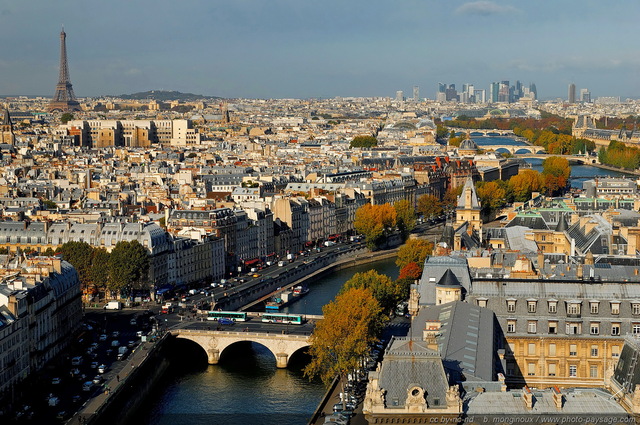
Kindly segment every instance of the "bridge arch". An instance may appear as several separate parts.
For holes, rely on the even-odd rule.
[[[498,147],[500,148],[495,149],[495,152],[500,153],[511,153],[511,152],[508,148],[502,147]]]
[[[519,148],[513,153],[518,154],[529,154],[534,153],[528,148]]]
[[[209,364],[217,364],[223,351],[233,344],[245,341],[254,342],[263,346],[269,350],[274,356],[276,360],[276,366],[279,368],[286,368],[292,355],[297,351],[309,346],[309,336],[305,335],[295,335],[289,334],[224,331],[186,330],[181,329],[172,332],[176,337],[190,340],[198,344],[205,350]]]

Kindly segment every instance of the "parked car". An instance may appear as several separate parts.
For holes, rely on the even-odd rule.
[[[108,367],[104,364],[102,364],[98,366],[98,373],[103,374],[106,372],[107,368]]]
[[[57,377],[54,377],[51,382],[53,386],[54,385],[57,385],[61,383],[61,379]]]
[[[93,382],[91,381],[87,381],[83,383],[82,390],[85,391],[91,391],[91,390],[93,387]]]

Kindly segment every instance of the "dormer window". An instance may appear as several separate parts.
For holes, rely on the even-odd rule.
[[[537,300],[535,300],[529,299],[528,301],[527,299],[527,304],[528,312],[531,313],[536,313],[537,305]]]
[[[516,300],[514,299],[511,299],[507,300],[507,312],[508,312],[512,313],[516,311]]]
[[[549,300],[548,303],[548,312],[554,314],[557,312],[557,300]]]
[[[570,317],[579,317],[581,313],[581,301],[577,300],[571,300],[573,301],[568,301],[566,306],[567,310],[567,316]]]
[[[614,315],[619,315],[620,313],[620,302],[618,301],[612,301],[610,302],[611,306],[611,314]]]
[[[590,310],[591,314],[598,314],[599,312],[599,301],[598,301],[592,300],[594,301],[590,301]]]

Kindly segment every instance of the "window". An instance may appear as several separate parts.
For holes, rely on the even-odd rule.
[[[577,365],[570,365],[569,368],[569,376],[572,377],[577,377]]]
[[[569,353],[570,356],[577,356],[577,344],[570,344]]]
[[[552,363],[548,364],[548,376],[556,376],[556,365],[555,363]]]
[[[554,315],[557,311],[557,302],[555,301],[549,301],[548,304],[548,312],[550,313],[554,313]]]
[[[528,354],[531,355],[535,355],[536,353],[536,344],[534,343],[529,343],[528,346]]]
[[[551,322],[550,320],[548,327],[549,325],[549,334],[557,334],[558,324],[557,322]]]
[[[616,345],[612,346],[612,357],[615,358],[619,358],[620,352],[620,347]]]
[[[640,303],[633,303],[632,306],[632,314],[635,315],[640,315]]]
[[[591,357],[597,357],[599,352],[598,347],[597,345],[592,345],[591,348]]]
[[[487,300],[485,299],[478,299],[477,301],[477,305],[480,307],[487,307]]]
[[[516,301],[514,300],[508,300],[507,303],[507,312],[515,312],[516,305]]]
[[[556,356],[556,344],[554,343],[550,344],[549,345],[549,356]]]
[[[528,333],[536,333],[537,331],[537,322],[535,321],[529,321],[528,324]]]
[[[635,335],[640,335],[640,323],[633,323],[632,328],[632,334]]]
[[[599,333],[599,323],[596,323],[592,322],[590,326],[590,334],[593,335],[598,335]]]
[[[528,301],[528,312],[530,313],[534,313],[536,312],[537,302],[538,301]]]
[[[611,335],[615,336],[619,336],[620,334],[620,323],[612,323],[611,334]]]
[[[590,368],[590,377],[593,378],[597,378],[598,376],[598,366],[596,365],[591,365]]]
[[[590,305],[590,310],[591,314],[598,314],[599,312],[599,302],[591,302]]]
[[[528,369],[527,372],[528,376],[532,376],[535,375],[535,371],[536,365],[535,363],[530,363],[527,365]]]
[[[578,303],[569,303],[567,306],[567,314],[570,315],[579,315],[580,313],[580,304]]]
[[[571,335],[581,334],[581,328],[582,324],[579,322],[567,322],[566,325],[566,334]]]
[[[514,320],[510,321],[508,321],[507,326],[507,332],[510,333],[515,333],[516,331],[516,321]]]
[[[620,304],[618,303],[611,302],[611,314],[614,315],[619,315],[620,313],[620,308],[619,310]]]

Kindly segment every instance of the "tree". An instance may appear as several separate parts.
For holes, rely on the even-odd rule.
[[[86,242],[69,241],[62,245],[59,249],[62,259],[68,262],[76,269],[81,285],[82,291],[85,292],[92,284],[90,272],[91,268],[91,262],[93,247]]]
[[[146,285],[148,276],[149,264],[149,253],[138,241],[134,240],[130,242],[126,241],[118,242],[110,254],[109,259],[109,280],[108,289],[116,293],[121,293],[126,292],[128,296],[131,289],[141,289]]]
[[[452,212],[456,208],[458,199],[462,193],[463,187],[465,186],[461,185],[457,187],[450,187],[446,192],[443,199],[443,207],[446,213]]]
[[[415,263],[419,266],[423,265],[425,260],[432,252],[433,248],[433,244],[427,240],[419,239],[411,239],[400,248],[396,260],[396,265],[401,269],[408,265],[410,263]]]
[[[390,204],[376,205],[366,204],[356,210],[354,227],[357,232],[365,235],[367,245],[370,249],[374,249],[383,243],[389,233],[396,225],[396,211]]]
[[[63,113],[60,118],[62,124],[66,124],[70,121],[74,119],[74,117],[72,113],[66,112],[67,113]]]
[[[378,142],[374,136],[366,135],[362,135],[360,136],[355,136],[350,143],[351,148],[357,147],[364,148],[369,148],[377,146]]]
[[[109,280],[109,260],[110,254],[103,248],[94,248],[91,260],[90,278],[93,284],[93,289],[92,293],[95,295],[99,292],[106,290]]]
[[[59,207],[58,206],[54,201],[47,199],[43,199],[42,201],[43,207],[47,209],[48,210],[55,210]]]
[[[489,213],[503,206],[506,202],[506,191],[501,182],[503,181],[493,181],[489,182],[477,182],[476,192],[483,209]]]
[[[545,181],[545,185],[549,193],[553,195],[563,191],[567,185],[571,170],[568,160],[565,158],[553,156],[545,159],[543,163],[543,174]]]
[[[310,378],[320,377],[327,386],[337,374],[344,379],[347,374],[359,368],[362,358],[369,353],[369,345],[376,340],[384,322],[380,307],[370,290],[363,288],[352,288],[336,296],[335,300],[323,307],[324,319],[318,322],[310,340],[311,344],[309,350],[311,360],[304,370],[304,374]]]
[[[517,175],[511,177],[508,183],[509,190],[513,193],[514,199],[516,201],[523,202],[531,199],[532,192],[544,192],[545,186],[543,176],[535,170],[529,169],[524,169]]]
[[[420,278],[422,274],[423,269],[415,262],[410,262],[400,269],[398,280],[402,279],[406,279],[415,280]]]
[[[414,208],[408,200],[401,200],[394,203],[394,208],[396,212],[397,222],[397,226],[403,237],[404,241],[415,227],[416,223],[415,212]]]
[[[347,291],[352,288],[365,288],[370,289],[375,299],[378,301],[383,313],[388,313],[394,308],[401,299],[403,294],[401,290],[388,276],[381,274],[374,270],[370,270],[362,273],[357,273],[345,283],[341,290],[341,293]]]
[[[422,215],[426,218],[431,218],[442,215],[443,209],[442,202],[435,196],[430,194],[426,194],[419,197],[417,203],[417,212]]]

